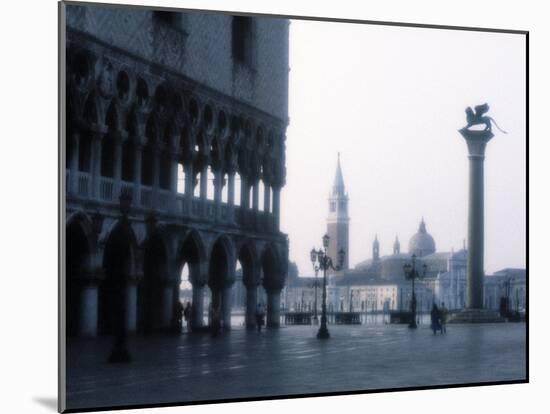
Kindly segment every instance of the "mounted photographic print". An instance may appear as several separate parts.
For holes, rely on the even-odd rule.
[[[527,224],[527,32],[280,16],[69,2],[60,2],[60,347],[59,410],[66,412],[189,404],[527,382],[528,275]]]

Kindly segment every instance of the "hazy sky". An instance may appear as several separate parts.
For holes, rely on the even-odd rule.
[[[485,268],[489,273],[505,267],[526,267],[526,247],[525,37],[518,35],[302,21],[293,20],[290,27],[290,65],[289,108],[290,124],[287,131],[287,183],[282,193],[281,228],[289,234],[291,260],[298,264],[301,276],[311,274],[309,251],[314,245],[318,247],[325,232],[328,209],[327,197],[334,177],[337,154],[340,150],[345,184],[350,197],[350,266],[370,257],[372,241],[376,232],[380,241],[381,255],[390,254],[395,236],[399,235],[402,253],[408,251],[408,243],[423,216],[440,252],[461,248],[467,233],[467,204],[468,164],[466,144],[457,131],[465,124],[464,108],[486,102],[492,107],[489,113],[508,134],[501,134],[494,128],[495,136],[487,148],[485,166],[485,233],[486,237]]]

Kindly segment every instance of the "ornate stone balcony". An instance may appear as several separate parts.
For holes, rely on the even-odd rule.
[[[93,195],[93,178],[90,173],[79,171],[73,177],[72,170],[66,169],[66,193],[68,201],[75,203],[93,202],[107,208],[111,207],[118,209],[119,195],[122,191],[132,193],[134,211],[145,213],[154,211],[163,216],[217,223],[229,226],[236,226],[248,230],[271,233],[276,231],[273,213],[244,208],[224,202],[217,203],[216,201],[195,196],[191,197],[181,193],[174,193],[168,190],[160,189],[155,189],[150,186],[142,185],[137,186],[132,182],[118,181],[112,178],[104,177],[99,177],[98,194]],[[136,197],[136,187],[139,189]]]

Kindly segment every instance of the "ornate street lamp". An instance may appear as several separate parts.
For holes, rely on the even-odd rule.
[[[415,283],[415,279],[420,278],[421,276],[416,268],[416,256],[414,253],[412,256],[412,265],[408,263],[403,266],[404,271],[406,279],[410,279],[412,283],[412,289],[411,312],[411,320],[409,324],[409,328],[417,329],[416,314],[416,304]],[[422,277],[426,275],[427,270],[427,266],[424,262]]]
[[[317,299],[318,277],[318,273],[319,269],[318,267],[314,265],[315,278],[314,285],[314,321],[317,325],[318,322],[317,305]],[[310,258],[313,264],[314,262],[315,264],[316,257],[316,253],[315,249],[312,249],[310,253]]]
[[[334,266],[331,258],[327,254],[330,238],[327,233],[322,237],[323,245],[323,249],[316,250],[313,248],[310,253],[310,257],[314,269],[317,273],[321,269],[323,272],[323,282],[322,305],[321,325],[317,334],[317,339],[328,339],[330,336],[327,325],[326,293],[327,287],[327,270],[332,269],[337,271],[341,269],[345,258],[345,252],[342,248],[338,253],[338,265]]]

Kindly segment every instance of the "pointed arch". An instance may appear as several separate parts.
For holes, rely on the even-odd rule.
[[[82,328],[80,325],[82,319],[82,313],[88,311],[82,305],[82,298],[81,291],[85,284],[86,280],[90,278],[92,269],[92,255],[94,254],[93,235],[92,237],[93,229],[91,221],[84,213],[79,212],[74,214],[67,220],[66,229],[65,280],[65,298],[67,330],[67,336],[73,336],[79,334]]]
[[[257,253],[255,246],[252,242],[248,241],[240,246],[237,257],[241,265],[243,274],[243,283],[248,286],[255,286],[259,284],[260,280],[260,260]]]
[[[135,328],[135,309],[129,307],[131,300],[124,300],[125,294],[120,293],[128,288],[128,283],[136,277],[137,240],[131,225],[128,220],[123,218],[117,221],[107,237],[103,254],[103,268],[105,277],[100,286],[99,295],[99,329],[101,334],[110,334],[114,332],[116,324],[125,324],[125,329],[128,327]]]
[[[189,279],[192,284],[202,284],[206,281],[203,269],[207,260],[206,249],[202,238],[199,232],[195,230],[191,230],[179,245],[176,255],[176,267],[180,273],[186,263],[189,267]]]
[[[233,245],[229,238],[223,235],[218,237],[212,245],[209,257],[208,276],[208,284],[213,290],[222,288],[232,278],[235,264],[235,257]]]

